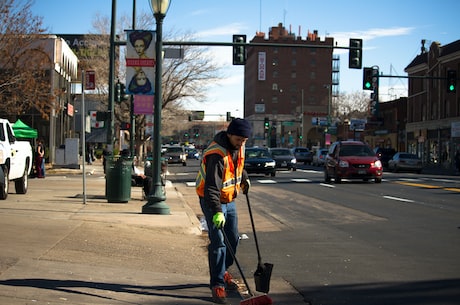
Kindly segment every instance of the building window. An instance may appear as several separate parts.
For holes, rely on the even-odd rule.
[[[316,72],[315,71],[311,71],[310,74],[310,79],[316,79]]]
[[[296,77],[296,71],[292,71],[291,74],[291,78],[295,79]]]
[[[297,50],[294,46],[294,48],[291,48],[291,53],[293,54],[297,54]]]
[[[293,93],[297,93],[297,85],[296,84],[292,84],[290,87],[290,92]]]
[[[278,87],[277,83],[273,83],[272,86],[272,90],[277,91],[278,91]]]
[[[274,58],[272,62],[273,67],[274,66],[278,66],[278,59],[276,58]]]
[[[278,47],[274,47],[273,49],[273,53],[276,54],[278,53]]]
[[[278,78],[279,74],[280,73],[276,70],[274,70],[272,75],[274,75],[271,77],[275,78]]]
[[[296,59],[292,59],[291,62],[291,66],[296,66]]]
[[[278,103],[278,96],[272,96],[272,103]]]
[[[291,98],[291,102],[290,100],[291,104],[297,104],[297,96],[296,95],[292,95]]]
[[[312,58],[310,61],[310,66],[312,67],[316,67],[317,66],[317,62],[315,58]]]

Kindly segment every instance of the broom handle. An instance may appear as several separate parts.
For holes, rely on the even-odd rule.
[[[255,243],[257,251],[259,265],[263,264],[262,263],[262,259],[260,253],[257,236],[255,227],[254,222],[252,211],[248,194],[246,192],[246,197],[251,223],[254,236]]]
[[[245,277],[241,267],[232,248],[225,232],[223,228],[221,228],[221,232],[222,232],[227,249],[231,255],[235,262],[247,289],[249,294],[252,296],[254,296],[248,284],[246,277]]]

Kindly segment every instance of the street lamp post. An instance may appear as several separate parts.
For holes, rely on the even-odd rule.
[[[170,4],[170,0],[151,0],[151,5],[156,21],[156,42],[155,46],[156,56],[155,85],[154,108],[154,119],[153,142],[153,158],[152,163],[153,167],[152,178],[152,187],[147,197],[147,202],[142,208],[142,213],[147,214],[170,214],[169,208],[165,202],[166,198],[161,179],[161,136],[160,132],[161,128],[162,86],[162,23]]]

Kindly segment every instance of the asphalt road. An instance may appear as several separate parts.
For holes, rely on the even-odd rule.
[[[460,204],[460,186],[458,176],[438,176],[403,173],[385,173],[382,184],[358,181],[345,181],[340,184],[324,184],[321,169],[307,166],[295,172],[279,172],[276,177],[252,176],[250,198],[253,211],[256,215],[256,227],[263,260],[274,264],[273,276],[281,277],[290,283],[304,296],[305,302],[312,304],[336,305],[341,304],[367,305],[372,304],[460,304]],[[242,239],[237,253],[246,272],[253,272],[258,264],[251,229],[248,225],[246,203],[244,198],[238,198],[241,218],[240,233],[248,238]],[[187,168],[170,167],[171,175],[167,178],[179,185],[191,187],[199,162],[189,162]]]

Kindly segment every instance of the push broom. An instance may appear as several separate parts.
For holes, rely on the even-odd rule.
[[[224,230],[222,228],[221,231],[224,237],[224,241],[227,247],[228,251],[234,260],[235,263],[239,271],[250,296],[252,297],[245,299],[243,299],[240,303],[240,305],[272,305],[273,303],[272,299],[266,294],[256,296],[252,291],[250,288],[246,278],[239,263],[233,250],[229,242],[226,234]]]
[[[271,275],[273,267],[273,264],[269,263],[262,263],[262,260],[259,247],[253,216],[250,202],[248,194],[246,192],[246,198],[252,227],[258,258],[258,265],[256,270],[254,273],[254,278],[257,291],[267,293],[269,292],[270,283]]]

